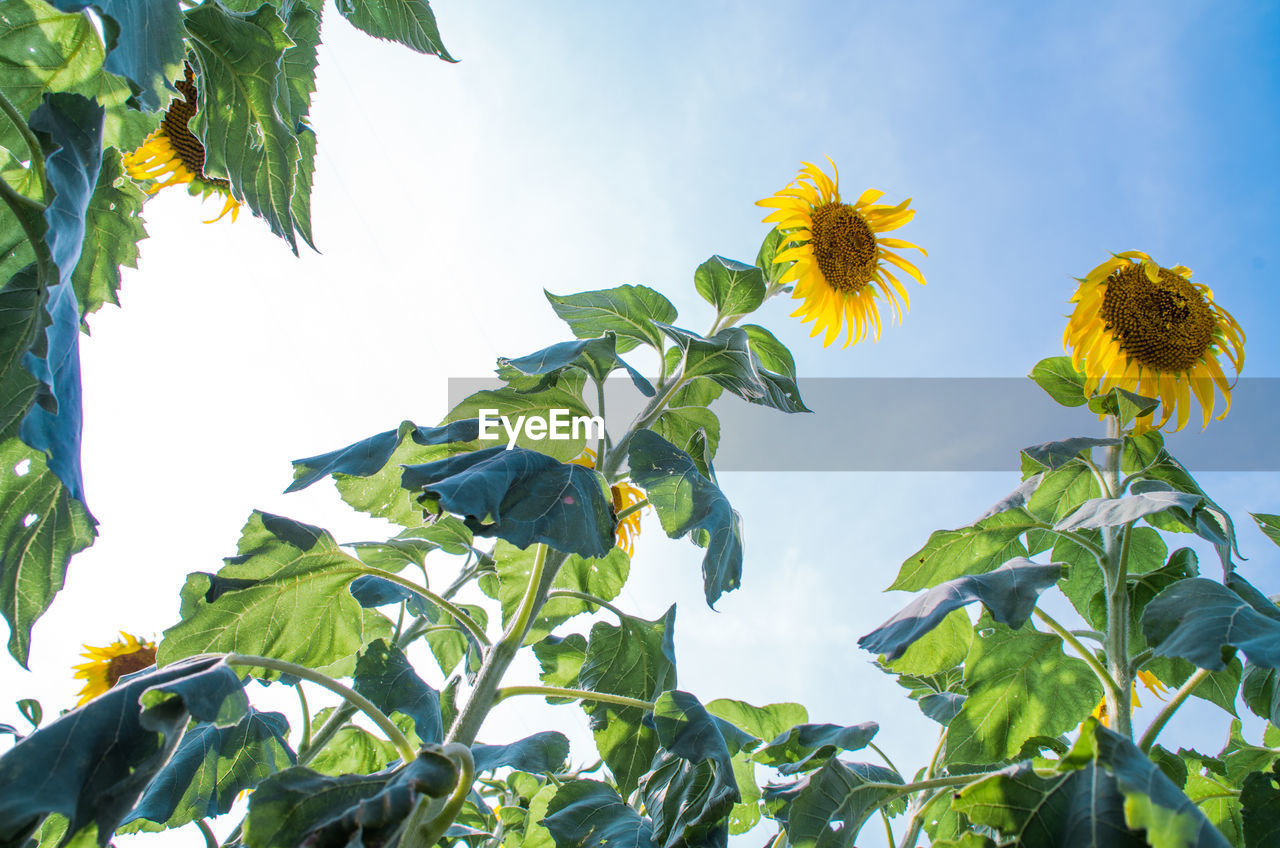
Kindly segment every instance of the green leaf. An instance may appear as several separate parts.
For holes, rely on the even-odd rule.
[[[248,816],[245,821],[244,843],[251,848],[296,848],[299,844],[322,845],[345,845],[354,837],[356,844],[382,844],[397,831],[421,797],[440,798],[448,794],[457,782],[457,770],[449,760],[434,751],[421,751],[413,762],[393,772],[369,775],[325,776],[307,768],[297,767],[277,773],[260,784],[251,797]]]
[[[997,513],[982,519],[971,526],[955,530],[940,530],[933,533],[924,547],[912,555],[904,562],[896,579],[889,589],[911,591],[932,587],[949,580],[969,574],[986,573],[1014,558],[1027,556],[1027,551],[1018,537],[1027,530],[1036,528],[1037,522],[1026,510],[1018,508]]]
[[[480,417],[482,411],[487,411],[487,418],[492,422],[497,415],[507,417],[511,426],[520,428],[514,444],[519,447],[538,451],[566,463],[579,456],[586,445],[586,428],[580,428],[576,435],[570,427],[570,439],[532,438],[517,421],[521,416],[531,419],[550,420],[553,412],[559,410],[561,415],[589,417],[593,414],[583,401],[580,394],[558,386],[531,393],[522,392],[510,387],[494,390],[480,391],[466,398],[451,411],[445,421],[451,422]],[[484,439],[480,445],[488,447],[510,443],[505,427],[490,425],[497,434],[497,439]]]
[[[1236,788],[1226,776],[1215,772],[1212,767],[1208,767],[1198,758],[1183,754],[1187,758],[1188,774],[1184,790],[1187,796],[1199,809],[1214,827],[1224,835],[1232,845],[1243,845],[1243,826],[1241,818],[1241,803],[1236,794]]]
[[[742,730],[759,739],[773,739],[784,733],[791,727],[809,722],[807,710],[801,704],[784,702],[755,707],[745,702],[731,699],[718,699],[707,704],[706,708],[709,713],[730,722]]]
[[[995,621],[1017,628],[1028,620],[1041,593],[1056,584],[1063,575],[1063,566],[1057,563],[1041,564],[1019,557],[986,574],[964,576],[936,586],[914,600],[875,630],[859,639],[857,645],[875,654],[884,654],[888,662],[900,658],[909,646],[939,625],[947,615],[975,601],[980,601]]]
[[[1054,525],[1078,508],[1083,503],[1100,495],[1101,491],[1092,470],[1083,462],[1074,461],[1043,474],[1025,504],[1027,511],[1047,524]],[[1032,530],[1027,533],[1029,553],[1038,553],[1044,548],[1057,543],[1061,537],[1048,530]]]
[[[429,525],[405,530],[383,542],[360,542],[347,544],[365,564],[386,571],[397,572],[411,564],[422,568],[426,566],[426,558],[431,552],[440,551],[455,556],[465,556],[476,552],[472,546],[473,536],[461,520],[453,516],[440,516]]]
[[[310,201],[315,163],[316,136],[307,123],[315,81],[317,62],[317,49],[320,42],[320,5],[313,9],[308,0],[287,0],[282,5],[286,36],[295,44],[284,52],[282,62],[284,86],[280,93],[281,97],[287,92],[287,104],[283,99],[277,107],[282,117],[291,121],[299,146],[299,156],[290,207],[295,227],[309,245],[315,247],[312,231]]]
[[[1242,733],[1242,722],[1238,719],[1231,719],[1228,741],[1216,759],[1221,765],[1221,769],[1234,784],[1239,785],[1250,773],[1265,771],[1280,759],[1280,752],[1270,747],[1262,747],[1251,744],[1244,739]],[[1264,745],[1274,745],[1274,740],[1266,739],[1264,734]]]
[[[898,659],[888,662],[881,658],[878,662],[887,670],[898,674],[915,675],[934,675],[959,666],[968,654],[973,638],[973,625],[966,611],[958,609],[943,617],[939,624],[922,637],[913,642]]]
[[[17,438],[10,438],[0,443],[0,609],[9,625],[8,651],[25,668],[28,660],[32,628],[62,587],[70,558],[90,545],[96,535],[95,522],[81,501],[75,499],[48,467],[43,454],[28,447]],[[0,290],[0,316],[8,292]]]
[[[569,634],[564,637],[549,635],[540,641],[532,645],[532,650],[540,665],[541,669],[539,676],[543,683],[549,686],[564,688],[579,688],[579,673],[587,654],[587,639],[580,634]],[[573,699],[557,698],[547,698],[550,703],[570,703]]]
[[[377,38],[395,41],[420,53],[435,55],[448,62],[456,61],[443,46],[434,14],[427,0],[345,0],[338,4],[339,11],[356,27]]]
[[[751,830],[761,820],[760,801],[763,795],[756,781],[754,763],[746,752],[739,752],[731,758],[734,778],[741,796],[741,801],[733,805],[728,816],[728,834],[733,835],[740,835]]]
[[[619,356],[616,347],[617,335],[607,331],[602,337],[558,343],[523,357],[513,359],[499,358],[499,368],[512,368],[524,375],[551,377],[571,367],[582,368],[596,383],[601,383],[617,368],[622,367],[631,378],[637,389],[647,397],[654,397],[655,390],[648,380]],[[548,380],[536,387],[540,390],[552,382]]]
[[[854,751],[867,747],[878,731],[880,726],[874,722],[865,722],[857,725],[845,726],[830,724],[799,724],[779,734],[753,755],[753,760],[765,765],[777,767],[780,773],[787,774],[810,770],[836,755],[838,751]]]
[[[1147,848],[1146,840],[1125,825],[1123,808],[1124,800],[1112,776],[1091,763],[1079,770],[1045,771],[1034,769],[1030,763],[1019,763],[967,786],[957,793],[953,806],[976,824],[996,829],[1019,845],[1029,848]]]
[[[187,731],[170,759],[153,779],[133,810],[124,821],[145,820],[173,828],[199,820],[227,813],[240,793],[255,787],[269,775],[295,764],[297,758],[287,743],[288,724],[283,714],[261,712],[250,708],[238,723],[225,728],[206,722],[196,724]]]
[[[390,635],[390,623],[376,614],[367,615],[346,587],[365,569],[359,561],[342,551],[326,530],[255,510],[243,530],[237,556],[229,558],[216,575],[197,572],[189,575],[182,591],[181,621],[164,632],[157,659],[163,666],[179,658],[206,653],[239,653],[271,657],[343,675],[354,668],[356,653],[373,640]],[[278,672],[255,670],[254,677],[276,679]]]
[[[381,771],[400,757],[394,745],[381,737],[353,724],[346,724],[338,730],[324,747],[318,751],[308,764],[308,768],[321,774],[336,777],[349,774],[368,774]],[[319,716],[313,723],[317,726],[324,719]],[[320,714],[327,719],[327,709]]]
[[[760,268],[716,255],[699,265],[694,274],[694,282],[697,292],[709,303],[715,306],[719,318],[748,314],[756,310],[763,302],[765,291],[765,277]]]
[[[791,262],[776,263],[774,262],[778,248],[781,242],[781,234],[777,227],[772,227],[766,234],[757,255],[756,265],[769,283],[774,283],[795,263]]]
[[[541,822],[551,834],[558,848],[596,848],[601,845],[610,848],[656,848],[652,836],[652,825],[622,799],[612,787],[595,781],[576,780],[565,783],[559,787],[547,808],[548,814]]]
[[[663,617],[652,621],[626,616],[615,626],[603,621],[592,625],[586,656],[577,676],[582,689],[621,695],[651,701],[661,693],[675,687],[674,629],[675,609],[673,605]],[[641,775],[647,772],[658,745],[654,732],[642,723],[645,711],[635,707],[583,701],[583,708],[588,713],[598,749],[621,790],[629,795],[635,788]]]
[[[803,403],[794,378],[768,370],[751,347],[750,338],[742,327],[728,327],[708,339],[671,325],[656,325],[675,342],[684,353],[684,374],[686,378],[707,377],[750,403],[768,406],[788,413],[811,412]]]
[[[815,772],[791,784],[768,786],[764,792],[764,801],[771,814],[783,824],[787,832],[788,843],[796,848],[855,848],[854,841],[866,820],[879,808],[889,802],[895,793],[890,789],[863,789],[867,783],[902,783],[902,778],[895,771],[867,763],[848,763],[832,758]]]
[[[1223,669],[1234,648],[1242,649],[1253,664],[1269,668],[1280,666],[1280,622],[1257,611],[1236,593],[1216,582],[1202,578],[1189,578],[1167,588],[1148,605],[1142,619],[1143,634],[1158,656],[1181,657],[1202,668],[1213,670]]]
[[[142,109],[157,111],[165,109],[174,95],[170,82],[182,76],[185,32],[181,7],[166,0],[56,0],[56,4],[65,11],[77,11],[91,5],[115,23],[117,32],[114,45],[106,57],[104,66],[107,70],[127,78],[139,89],[136,98]]]
[[[416,673],[401,649],[389,640],[378,640],[367,646],[357,659],[353,681],[354,690],[367,698],[386,714],[399,712],[413,719],[416,734],[424,743],[441,743],[445,737],[440,708],[439,693],[426,684]]]
[[[1130,741],[1094,723],[1091,728],[1096,742],[1097,760],[1115,776],[1117,785],[1125,797],[1124,810],[1127,824],[1132,828],[1145,830],[1146,841],[1154,848],[1181,848],[1185,846],[1203,846],[1207,848],[1226,848],[1230,845],[1189,798],[1185,795]]]
[[[301,152],[294,128],[279,111],[279,79],[285,50],[294,46],[285,33],[285,26],[274,7],[266,5],[249,15],[233,14],[216,3],[205,3],[186,12],[186,23],[198,69],[198,109],[193,130],[205,147],[205,173],[230,180],[232,194],[268,223],[273,233],[282,237],[296,253],[297,248],[292,203]]]
[[[129,150],[138,146],[146,134],[158,124],[159,116],[138,111],[128,104],[134,95],[127,81],[103,69],[104,47],[92,21],[84,14],[59,12],[42,0],[11,0],[4,5],[4,18],[0,22],[0,87],[21,114],[28,117],[40,104],[46,92],[72,92],[96,100],[106,111],[103,139],[105,144]],[[7,121],[0,121],[0,146],[25,158],[26,145],[17,129]]]
[[[1101,415],[1118,415],[1122,427],[1127,427],[1136,419],[1150,414],[1160,404],[1157,399],[1142,396],[1116,386],[1104,395],[1096,395],[1090,399],[1088,405],[1090,410]]]
[[[508,766],[523,772],[538,774],[560,771],[569,755],[569,739],[557,731],[543,731],[507,745],[488,745],[478,744],[471,746],[477,772],[489,771]]]
[[[1266,719],[1274,725],[1280,726],[1280,669],[1259,667],[1251,662],[1245,665],[1241,685],[1241,694],[1247,706],[1254,714]]]
[[[1074,437],[1067,439],[1045,443],[1024,448],[1020,453],[1027,459],[1047,470],[1054,470],[1073,462],[1083,452],[1096,447],[1110,447],[1120,445],[1121,441],[1115,438]],[[1086,465],[1085,473],[1091,473]]]
[[[105,303],[119,305],[118,294],[121,282],[120,268],[136,268],[139,255],[137,243],[148,237],[140,214],[147,195],[123,174],[119,153],[113,149],[105,152],[97,183],[88,207],[84,241],[80,259],[71,278],[80,305],[82,318],[98,310]]]
[[[715,455],[720,438],[720,425],[718,417],[709,407],[724,392],[718,384],[707,378],[697,378],[686,383],[673,393],[666,407],[649,428],[690,456],[700,473],[705,477],[712,478],[711,461]]]
[[[473,420],[464,420],[434,428],[419,427],[406,420],[396,429],[384,432],[331,452],[293,461],[294,481],[284,492],[289,493],[306,488],[326,476],[337,475],[369,477],[385,469],[400,445],[409,437],[414,444],[425,447],[437,447],[459,442],[472,442],[478,437],[478,423]]]
[[[641,429],[630,439],[628,456],[632,480],[645,491],[659,518],[664,530],[671,539],[699,531],[709,535],[702,567],[705,599],[711,608],[724,592],[734,590],[740,585],[743,554],[740,519],[717,484],[699,472],[692,458],[652,431]]]
[[[597,472],[578,465],[562,463],[542,453],[521,448],[507,449],[496,446],[425,464],[405,466],[401,485],[438,503],[441,509],[462,516],[468,528],[477,536],[502,538],[522,549],[541,542],[563,552],[588,557],[605,557],[615,546],[615,520],[610,499]]]
[[[428,632],[425,638],[443,674],[449,675],[465,657],[467,661],[466,669],[470,674],[478,671],[481,658],[481,650],[473,635],[454,620],[453,616],[439,612],[436,627],[454,626],[452,630],[433,630]],[[465,604],[458,604],[459,608],[466,613],[482,628],[486,628],[488,624],[487,612],[483,607]],[[447,728],[450,723],[446,712],[443,724]],[[442,694],[442,711],[445,705],[443,699],[448,690],[448,686]]]
[[[1032,370],[1028,376],[1062,406],[1073,407],[1084,405],[1088,399],[1085,387],[1085,375],[1073,368],[1070,357],[1060,356],[1041,360]]]
[[[1058,522],[1054,529],[1060,531],[1070,531],[1120,526],[1152,514],[1172,509],[1182,509],[1190,513],[1203,499],[1198,495],[1164,489],[1143,490],[1118,498],[1096,498],[1086,501],[1066,518]],[[1138,489],[1136,483],[1130,491]]]
[[[999,762],[1017,755],[1025,741],[1036,736],[1054,737],[1079,725],[1101,699],[1103,690],[1085,661],[1065,655],[1061,638],[1031,629],[1015,630],[984,618],[965,664],[964,681],[969,696],[948,730],[947,762],[981,764]]]
[[[640,798],[653,823],[653,836],[662,844],[723,844],[727,835],[728,815],[741,798],[735,779],[730,753],[717,722],[693,696],[685,692],[669,691],[658,698],[653,714],[654,725],[661,749],[650,772],[640,781]]]
[[[233,724],[248,707],[239,678],[220,658],[200,658],[131,676],[97,698],[25,737],[0,757],[0,845],[22,846],[49,812],[63,812],[71,820],[66,833],[73,835],[96,825],[100,845],[104,845],[149,784],[173,754],[190,719]]]
[[[1252,774],[1245,778],[1240,798],[1246,848],[1265,848],[1280,841],[1280,768],[1273,767],[1271,772]]]
[[[661,352],[663,345],[663,335],[657,325],[672,323],[678,316],[677,310],[662,294],[647,286],[623,285],[616,288],[565,295],[556,295],[543,291],[557,315],[566,322],[577,338],[594,338],[612,331],[617,335],[617,353],[624,353],[643,343]]]
[[[1272,541],[1280,546],[1280,516],[1262,513],[1250,513],[1264,534]]]

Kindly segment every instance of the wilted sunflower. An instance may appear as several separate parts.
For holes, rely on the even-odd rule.
[[[147,668],[155,663],[156,644],[121,631],[121,639],[104,647],[82,646],[87,650],[81,655],[91,661],[75,667],[75,677],[86,681],[79,695],[77,706],[81,706],[112,688],[123,676]]]
[[[1132,686],[1131,707],[1136,708],[1141,706],[1137,691],[1137,685],[1140,681],[1151,693],[1161,700],[1165,700],[1164,695],[1168,692],[1168,688],[1159,679],[1155,674],[1147,670],[1139,670]],[[1104,726],[1111,727],[1105,695],[1090,715],[1099,720]]]
[[[839,192],[838,173],[830,157],[833,176],[829,177],[817,166],[805,162],[794,183],[756,204],[777,209],[763,220],[776,225],[783,236],[774,263],[794,262],[778,282],[795,282],[793,297],[804,301],[793,315],[815,323],[811,336],[824,333],[823,346],[829,346],[846,326],[845,347],[862,340],[871,328],[877,341],[882,327],[876,297],[882,297],[892,305],[899,323],[909,303],[909,293],[885,263],[891,263],[923,285],[926,281],[917,267],[888,248],[915,249],[926,255],[924,249],[912,243],[878,235],[896,229],[914,218],[909,198],[896,205],[875,204],[884,192],[868,188],[854,204],[843,203]]]
[[[1176,414],[1176,430],[1189,422],[1192,392],[1199,402],[1206,427],[1216,404],[1214,384],[1227,402],[1219,420],[1230,410],[1232,388],[1217,357],[1225,354],[1238,376],[1244,361],[1244,332],[1231,314],[1215,302],[1209,286],[1191,281],[1192,272],[1184,266],[1162,267],[1143,252],[1131,251],[1117,254],[1091,271],[1080,283],[1071,300],[1075,305],[1064,333],[1064,346],[1071,350],[1073,365],[1087,375],[1088,387],[1102,394],[1116,387],[1161,401],[1160,428]]]
[[[184,80],[174,83],[182,97],[174,99],[162,119],[160,128],[150,134],[139,148],[123,157],[126,173],[138,181],[159,181],[145,189],[150,195],[170,185],[190,184],[192,192],[205,197],[215,193],[224,197],[224,205],[219,215],[206,224],[219,220],[229,212],[235,221],[241,203],[232,196],[230,184],[226,179],[212,177],[204,174],[205,150],[201,142],[189,129],[189,122],[197,113],[197,91],[191,66],[186,64]]]
[[[616,530],[616,544],[631,558],[634,554],[634,539],[640,535],[641,529],[640,520],[643,508],[631,513],[618,522]],[[646,496],[642,490],[627,481],[622,481],[611,486],[611,495],[614,512],[617,514],[644,501]],[[586,447],[581,454],[570,462],[589,468],[595,468],[596,452]]]

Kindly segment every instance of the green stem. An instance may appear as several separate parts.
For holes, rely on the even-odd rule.
[[[460,710],[447,735],[447,741],[468,745],[473,744],[481,726],[492,706],[503,677],[524,641],[559,569],[567,559],[567,555],[541,544],[537,551],[525,593],[503,636],[487,650],[483,663],[474,681],[467,702]]]
[[[198,819],[194,822],[204,838],[206,848],[219,848],[218,840],[210,827],[204,819]]]
[[[41,187],[42,197],[48,197],[44,161],[44,152],[27,121],[8,98],[0,90],[0,108],[22,137],[29,151],[31,166],[38,178],[38,183]],[[43,203],[40,203],[41,208],[43,211]]]
[[[350,570],[363,575],[377,576],[415,593],[455,619],[463,627],[467,630],[483,645],[489,645],[490,641],[484,631],[466,612],[443,597],[411,581],[396,574],[367,566],[359,567],[352,566]]]
[[[1129,635],[1129,598],[1127,588],[1126,560],[1132,525],[1128,525],[1118,534],[1116,527],[1105,527],[1101,529],[1104,554],[1103,568],[1107,608],[1106,651],[1109,669],[1117,688],[1108,693],[1108,708],[1115,721],[1114,731],[1127,738],[1132,739],[1131,697],[1132,679],[1128,657]],[[1122,443],[1106,448],[1104,471],[1107,492],[1120,492],[1119,474],[1123,447]],[[1122,440],[1123,435],[1119,419],[1113,415],[1107,417],[1107,437]]]
[[[559,597],[572,598],[578,599],[602,608],[608,609],[620,618],[624,618],[627,616],[620,609],[608,602],[591,594],[565,589],[555,589],[548,592],[548,600]]]
[[[569,688],[532,685],[501,687],[495,691],[494,704],[516,695],[539,695],[549,697],[559,697],[613,704],[637,708],[650,712],[654,709],[655,703],[619,695]]]
[[[891,792],[894,797],[905,794],[909,794],[922,790],[968,784],[998,773],[993,771],[962,775],[954,775],[924,780],[906,784],[902,784],[882,782],[868,782],[851,788],[849,793],[866,790],[886,790]]]
[[[1105,634],[1099,632],[1094,630],[1082,629],[1074,629],[1069,632],[1074,636],[1090,639],[1096,642],[1101,646],[1105,647]]]
[[[1048,614],[1038,608],[1033,608],[1033,614],[1071,646],[1090,667],[1101,682],[1108,697],[1121,691],[1117,682],[1092,652],[1085,646],[1070,632]]]
[[[883,750],[878,747],[874,743],[868,742],[868,747],[872,749],[877,755],[881,757],[892,770],[901,774],[901,772]]]
[[[948,794],[946,790],[942,789],[929,796],[920,804],[912,818],[910,825],[899,848],[915,848],[921,831],[925,822],[925,815],[930,807],[941,797]]]
[[[1177,691],[1164,706],[1141,737],[1138,746],[1144,753],[1149,753],[1158,735],[1180,706],[1211,673],[1209,670],[1200,668],[1196,671]]]
[[[607,428],[603,428],[601,435],[596,444],[596,466],[601,467],[605,459],[609,449],[609,440]],[[597,413],[601,419],[605,419],[605,406],[604,381],[596,381],[597,399]]]
[[[646,498],[624,509],[617,514],[617,521],[620,523],[627,518],[650,505],[650,501]]]
[[[300,703],[300,707],[302,715],[302,726],[301,739],[297,750],[301,753],[310,747],[312,730],[311,715],[302,684],[299,682],[294,686]]]
[[[317,684],[339,695],[369,717],[387,737],[396,748],[404,764],[412,761],[416,755],[413,746],[399,729],[377,706],[354,690],[320,672],[294,663],[267,657],[229,653],[225,658],[227,665],[263,668],[284,672]]]
[[[1148,648],[1136,655],[1130,662],[1130,675],[1136,677],[1137,672],[1141,669],[1143,665],[1151,659],[1154,655],[1153,649]]]
[[[895,838],[890,820],[883,807],[880,807],[879,812],[884,824],[886,832],[887,844],[891,848],[895,843]]]

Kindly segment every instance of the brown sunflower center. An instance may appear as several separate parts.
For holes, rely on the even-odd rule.
[[[875,278],[878,267],[878,248],[874,232],[864,217],[848,204],[829,202],[813,209],[811,216],[812,248],[819,268],[827,282],[837,290],[853,294]]]
[[[112,657],[108,662],[106,672],[108,687],[114,687],[121,677],[147,668],[155,663],[156,655],[156,647],[149,645],[144,645],[130,653]]]
[[[226,180],[208,177],[204,173],[205,149],[200,141],[189,129],[189,122],[196,115],[198,91],[195,85],[193,71],[190,65],[186,63],[184,79],[174,84],[182,97],[173,99],[161,122],[161,127],[176,154],[186,168],[202,181],[213,185],[230,186]]]
[[[1214,315],[1201,292],[1182,276],[1164,268],[1159,268],[1156,282],[1151,281],[1140,264],[1130,263],[1116,270],[1107,280],[1101,315],[1107,326],[1119,341],[1123,350],[1144,366],[1163,372],[1175,372],[1188,370],[1204,355],[1213,340],[1215,325]]]

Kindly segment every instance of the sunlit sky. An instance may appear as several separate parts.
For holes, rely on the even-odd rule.
[[[691,287],[693,267],[714,253],[751,261],[766,230],[755,202],[789,182],[802,160],[835,159],[846,194],[877,186],[894,202],[910,195],[919,214],[901,235],[929,249],[907,318],[875,344],[823,349],[781,301],[768,303],[758,318],[793,349],[802,377],[1017,377],[1060,349],[1072,282],[1115,251],[1136,249],[1195,270],[1249,333],[1245,377],[1280,377],[1277,222],[1280,202],[1280,3],[1149,2],[1145,3],[470,3],[442,0],[434,6],[455,66],[361,35],[327,7],[313,122],[320,141],[313,208],[319,251],[296,258],[256,218],[202,225],[218,208],[169,189],[149,203],[140,269],[126,274],[121,308],[100,312],[84,345],[86,493],[102,537],[71,564],[69,585],[35,629],[30,673],[0,661],[0,722],[21,723],[11,701],[36,696],[50,713],[73,704],[79,643],[106,644],[119,629],[153,637],[175,621],[184,574],[217,569],[253,507],[322,525],[349,542],[395,532],[344,507],[327,483],[284,497],[292,459],[331,450],[409,420],[434,425],[446,412],[447,380],[488,376],[498,355],[517,356],[569,337],[542,295],[640,282],[662,290],[680,309],[682,326],[704,330],[713,316]],[[725,473],[720,481],[744,520],[747,554],[743,586],[709,612],[702,601],[697,548],[666,539],[648,519],[621,606],[652,619],[676,601],[679,685],[702,698],[803,702],[819,722],[881,721],[880,745],[909,773],[928,762],[936,730],[854,643],[907,600],[879,592],[935,528],[964,526],[1017,484],[1017,444],[1009,444],[1006,473]],[[1207,473],[1201,482],[1238,520],[1245,575],[1269,592],[1280,591],[1279,555],[1244,512],[1280,512],[1280,475]],[[529,699],[503,705],[481,738],[502,743],[551,725],[571,733],[575,761],[594,760],[580,710],[543,708]],[[1197,708],[1171,723],[1166,735],[1217,752],[1227,723]],[[877,450],[867,441],[831,440],[832,454]],[[1099,433],[1098,420],[1082,411],[1074,435]],[[873,821],[858,844],[885,838]]]

